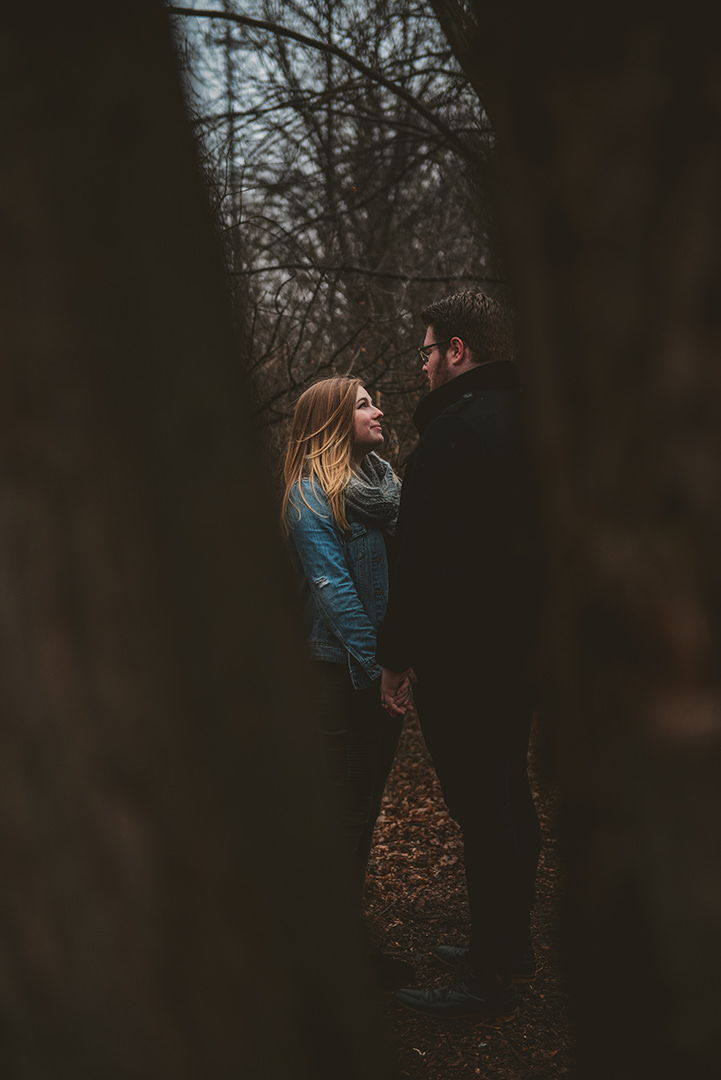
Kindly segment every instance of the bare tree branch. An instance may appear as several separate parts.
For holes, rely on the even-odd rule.
[[[173,15],[223,20],[267,31],[279,37],[288,38],[313,49],[335,56],[386,89],[408,104],[441,134],[452,148],[465,160],[478,168],[482,168],[482,162],[477,154],[446,124],[414,95],[383,75],[380,71],[369,66],[334,44],[317,40],[299,32],[272,22],[243,15],[226,12],[170,6],[166,9]]]
[[[348,265],[333,265],[298,263],[282,263],[284,264],[256,267],[241,270],[229,271],[229,276],[253,276],[267,272],[291,270],[312,273],[357,274],[367,276],[412,282],[439,282],[468,281],[472,279],[468,274],[446,275],[423,275],[377,270],[367,267]],[[473,277],[474,282],[482,280],[488,283],[502,283],[502,279],[491,277],[480,279]]]

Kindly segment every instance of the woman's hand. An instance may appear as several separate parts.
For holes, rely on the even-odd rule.
[[[411,706],[411,686],[418,680],[412,668],[402,672],[394,672],[383,667],[381,686],[381,704],[391,716],[403,716]]]

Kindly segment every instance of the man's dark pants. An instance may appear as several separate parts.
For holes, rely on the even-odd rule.
[[[532,709],[531,696],[526,686],[500,665],[458,664],[457,657],[434,658],[433,662],[415,667],[419,680],[414,690],[420,723],[450,813],[463,830],[465,868],[471,917],[470,961],[472,969],[506,976],[510,967],[531,951],[530,920],[540,843],[540,829],[528,781],[527,756]]]

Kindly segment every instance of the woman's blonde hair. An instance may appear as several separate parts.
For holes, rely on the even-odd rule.
[[[349,528],[345,512],[345,489],[352,475],[355,428],[355,410],[358,388],[364,386],[361,379],[351,376],[334,376],[319,381],[311,386],[301,395],[296,404],[284,467],[285,490],[281,514],[283,526],[286,531],[289,505],[294,487],[303,478],[308,478],[313,485],[318,484],[327,498],[333,518],[340,528],[347,532]],[[300,497],[309,505],[300,488]]]

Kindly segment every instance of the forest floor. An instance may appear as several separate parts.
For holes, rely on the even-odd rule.
[[[467,943],[468,915],[459,829],[449,816],[414,714],[408,714],[376,831],[367,884],[366,911],[370,935],[384,952],[412,962],[419,988],[448,984],[453,974],[432,957],[432,949],[439,943],[462,944]],[[399,1076],[405,1080],[464,1080],[479,1075],[489,1080],[557,1080],[570,1077],[573,1065],[570,1002],[559,965],[557,929],[562,877],[554,828],[556,801],[552,792],[542,789],[535,761],[537,755],[532,740],[531,779],[543,834],[533,926],[534,944],[539,972],[533,985],[522,988],[519,1015],[499,1028],[483,1027],[471,1019],[442,1023],[400,1008],[389,995],[389,1021],[397,1052]]]

